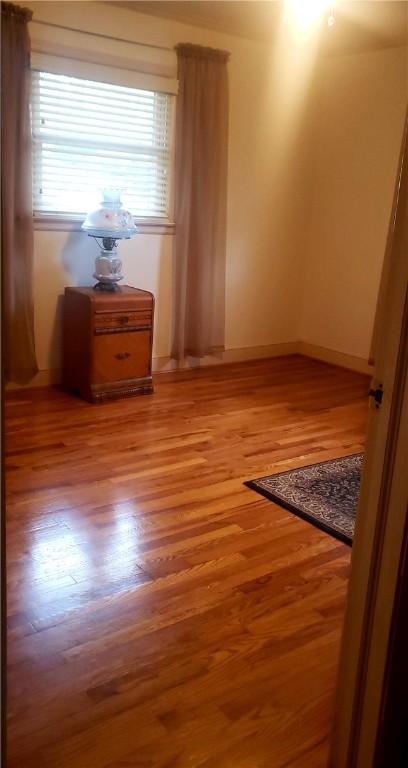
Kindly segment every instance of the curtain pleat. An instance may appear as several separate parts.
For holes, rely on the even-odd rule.
[[[4,341],[4,371],[6,380],[23,384],[29,382],[38,369],[35,355],[32,281],[33,261],[32,187],[30,114],[29,109],[30,44],[27,25],[32,13],[11,3],[1,2],[1,8],[1,180],[1,241]]]
[[[176,225],[174,263],[174,300],[172,357],[180,360],[187,355],[200,357],[224,350],[225,325],[226,202],[227,188],[228,122],[228,82],[227,67],[229,53],[189,44],[177,45],[179,91],[177,99],[175,181],[175,217]]]

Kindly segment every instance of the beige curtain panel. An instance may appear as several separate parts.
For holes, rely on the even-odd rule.
[[[37,371],[34,340],[32,281],[33,259],[32,192],[31,159],[31,138],[29,104],[30,46],[27,24],[31,16],[31,12],[9,3],[1,2],[1,131],[2,142],[1,153],[1,244],[4,336],[4,367],[6,380],[23,384],[28,382]]]
[[[225,320],[226,204],[228,132],[228,90],[227,67],[229,53],[189,44],[177,45],[179,90],[177,101],[176,136],[175,205],[176,234],[175,239],[173,339],[172,358],[181,359],[187,355],[200,357],[224,350]]]

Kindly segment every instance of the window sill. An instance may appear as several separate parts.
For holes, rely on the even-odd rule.
[[[81,231],[81,225],[85,217],[76,217],[57,215],[38,214],[33,216],[33,225],[35,231],[63,231],[67,232],[74,231]],[[135,222],[138,228],[140,234],[173,234],[175,230],[175,223],[156,219],[139,219],[135,218]]]

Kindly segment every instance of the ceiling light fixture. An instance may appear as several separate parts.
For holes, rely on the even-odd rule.
[[[284,5],[284,19],[285,23],[291,21],[295,24],[305,29],[309,28],[313,25],[320,21],[322,17],[326,15],[327,19],[327,25],[332,28],[335,22],[334,9],[334,0],[285,0]]]

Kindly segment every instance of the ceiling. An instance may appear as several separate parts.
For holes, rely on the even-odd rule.
[[[150,1],[140,0],[115,0],[115,5],[146,14],[162,17],[266,43],[273,42],[281,22],[283,3],[278,0],[157,0]],[[325,46],[329,52],[347,52],[403,45],[408,41],[408,0],[337,0],[335,4],[335,23],[325,37]]]

